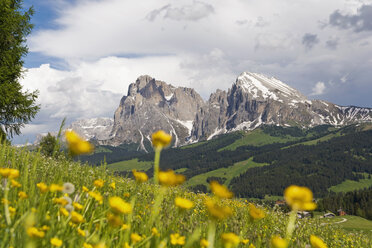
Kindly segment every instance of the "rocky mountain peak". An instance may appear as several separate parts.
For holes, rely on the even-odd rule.
[[[257,73],[247,72],[242,72],[238,77],[233,87],[240,89],[250,94],[253,98],[261,100],[269,100],[269,99],[277,101],[286,102],[294,100],[303,101],[307,100],[305,96],[303,95],[297,90],[291,87],[279,80],[273,77],[269,77],[265,75]]]

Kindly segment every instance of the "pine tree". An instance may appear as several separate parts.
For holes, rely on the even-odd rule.
[[[23,57],[27,54],[28,50],[26,43],[26,36],[30,33],[33,26],[30,22],[30,19],[33,14],[33,8],[23,12],[22,6],[23,0],[1,0],[0,3],[0,136],[8,135],[12,137],[21,133],[21,128],[35,117],[39,107],[36,103],[36,99],[38,95],[38,91],[29,92],[23,90],[19,80],[24,72],[23,65]]]

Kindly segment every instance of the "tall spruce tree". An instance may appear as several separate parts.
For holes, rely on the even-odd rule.
[[[28,50],[26,43],[26,36],[30,33],[33,26],[30,22],[30,19],[33,14],[33,9],[32,7],[25,12],[22,8],[23,0],[1,0],[0,3],[0,139],[5,136],[20,135],[22,127],[34,118],[40,107],[35,103],[39,92],[35,91],[31,92],[23,90],[19,81],[24,72],[23,65],[23,57],[27,54]]]

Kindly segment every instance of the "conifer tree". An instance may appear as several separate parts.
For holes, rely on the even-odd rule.
[[[24,72],[23,65],[23,57],[27,54],[28,49],[25,43],[27,34],[29,35],[33,26],[30,22],[33,11],[32,7],[25,12],[22,8],[23,0],[1,0],[0,3],[0,139],[4,136],[8,136],[12,137],[21,133],[21,128],[35,117],[35,116],[40,107],[35,103],[39,92],[35,91],[31,92],[23,90],[22,86],[19,81]]]

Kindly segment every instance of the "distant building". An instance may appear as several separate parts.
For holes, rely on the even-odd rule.
[[[327,213],[322,216],[325,218],[334,218],[336,215],[333,213]]]
[[[298,211],[297,213],[297,217],[300,219],[307,218],[311,218],[311,213],[306,211]]]
[[[277,200],[275,203],[275,205],[282,206],[286,205],[286,204],[285,200]]]
[[[343,216],[348,214],[340,208],[338,211],[337,211],[339,216]]]

